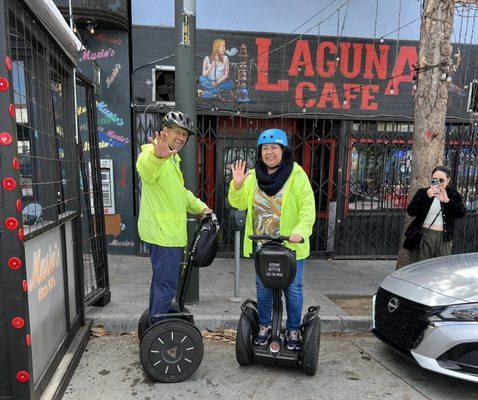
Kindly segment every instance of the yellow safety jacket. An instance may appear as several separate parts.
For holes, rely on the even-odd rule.
[[[153,144],[146,144],[141,147],[142,151],[137,160],[136,167],[141,179],[141,204],[138,222],[138,229],[141,241],[166,247],[183,247],[187,245],[187,212],[198,215],[208,206],[184,187],[184,179],[179,166],[180,158],[178,154],[162,159],[155,156]]]

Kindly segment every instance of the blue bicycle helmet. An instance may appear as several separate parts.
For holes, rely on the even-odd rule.
[[[286,133],[282,130],[275,128],[271,129],[268,129],[262,132],[259,136],[257,144],[258,147],[264,144],[278,144],[284,147],[288,147],[288,142]]]

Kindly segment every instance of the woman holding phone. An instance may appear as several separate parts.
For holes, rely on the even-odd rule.
[[[415,217],[408,227],[405,234],[406,238],[404,246],[409,252],[409,262],[411,263],[427,259],[451,254],[454,235],[455,219],[464,217],[466,211],[460,194],[451,183],[451,172],[447,167],[438,166],[432,170],[430,187],[419,189],[408,206],[407,212],[410,216]]]

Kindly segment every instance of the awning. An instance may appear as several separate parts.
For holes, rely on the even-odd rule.
[[[82,50],[83,46],[79,40],[74,34],[65,20],[65,19],[52,0],[26,0],[26,2],[34,13],[40,20],[58,44],[65,52],[70,59],[76,64],[78,57],[78,53]]]

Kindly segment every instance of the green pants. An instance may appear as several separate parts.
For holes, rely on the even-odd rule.
[[[443,256],[450,255],[452,251],[452,241],[445,241],[443,237],[443,232],[425,228],[422,228],[422,231],[424,238],[421,248],[415,250],[409,251],[409,264],[431,258]]]

